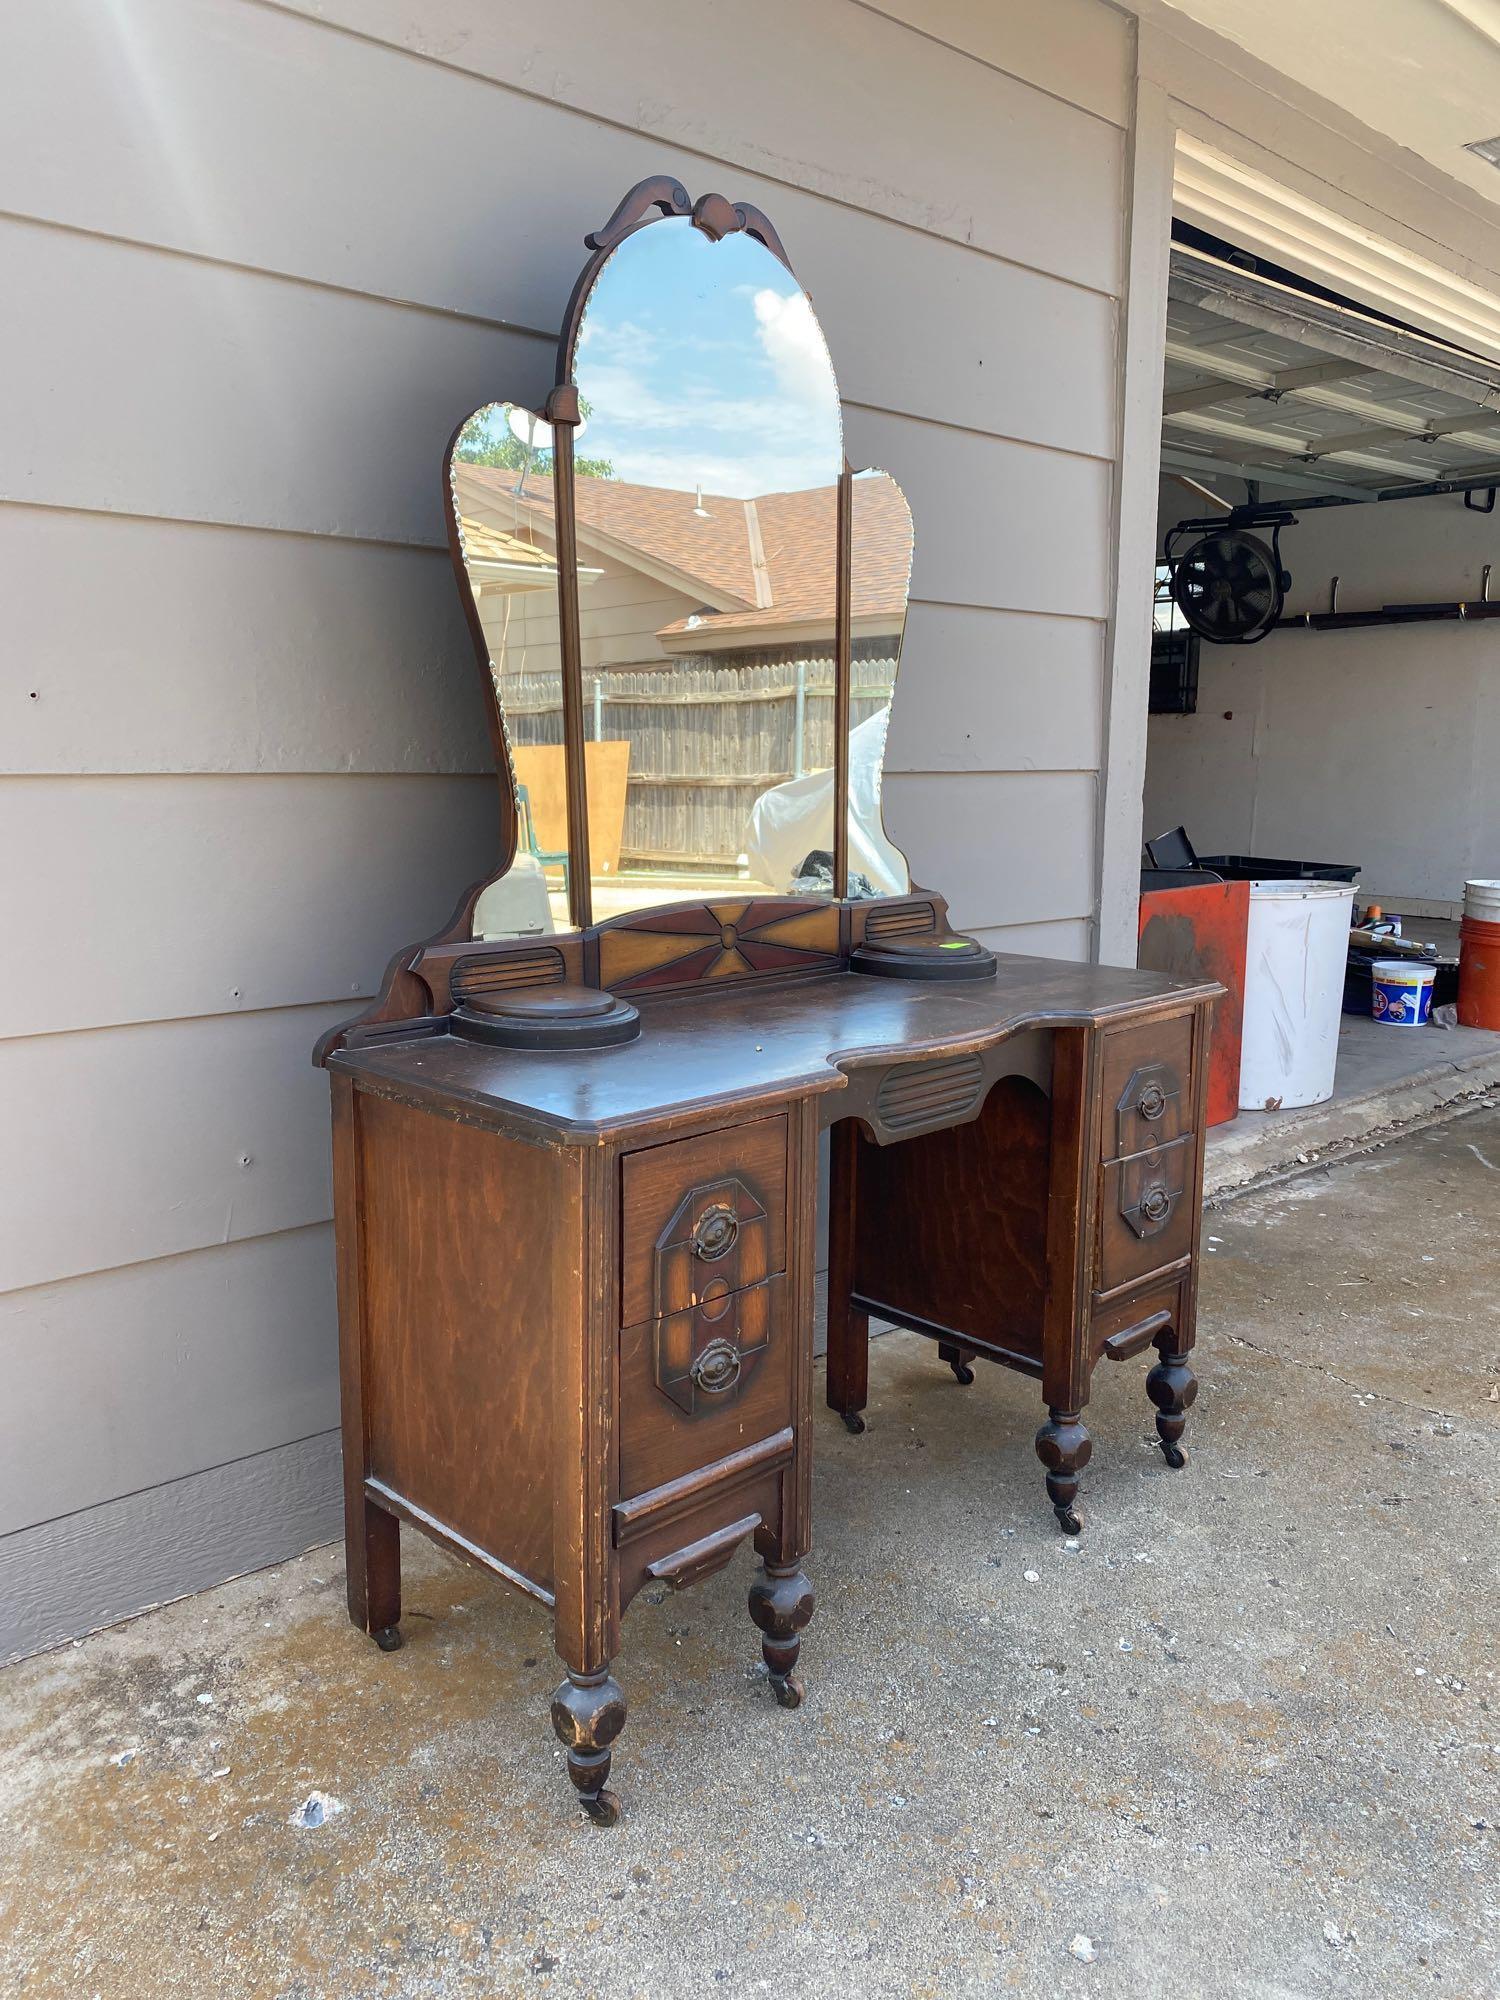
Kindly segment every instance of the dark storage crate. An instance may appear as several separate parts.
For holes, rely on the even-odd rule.
[[[1197,712],[1200,640],[1196,634],[1184,630],[1153,633],[1150,669],[1148,709],[1151,714],[1191,715]]]
[[[1198,855],[1196,865],[1227,880],[1250,881],[1322,881],[1357,883],[1361,872],[1358,865],[1342,864],[1247,855]]]

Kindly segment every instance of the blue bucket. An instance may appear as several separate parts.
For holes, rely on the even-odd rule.
[[[1410,1027],[1425,1025],[1429,1019],[1436,968],[1420,961],[1391,959],[1376,961],[1372,968],[1373,978],[1371,1012],[1375,1020],[1391,1026]]]

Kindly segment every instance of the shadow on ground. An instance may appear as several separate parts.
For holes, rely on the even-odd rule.
[[[0,1676],[0,1989],[33,2000],[201,2000],[693,1994],[1348,1996],[1495,1992],[1500,1750],[1495,1598],[1500,1457],[1500,1113],[1490,1107],[1212,1212],[1190,1468],[1172,1474],[1150,1445],[1143,1362],[1099,1372],[1081,1547],[1055,1534],[1033,1454],[1035,1386],[988,1368],[966,1391],[914,1336],[876,1343],[870,1429],[859,1439],[822,1414],[816,1487],[818,1610],[804,1650],[808,1703],[788,1714],[770,1700],[744,1604],[748,1561],[686,1597],[636,1602],[618,1672],[632,1704],[615,1771],[628,1816],[610,1833],[575,1818],[545,1711],[557,1671],[542,1612],[408,1536],[408,1647],[385,1657],[344,1622],[340,1557],[330,1549],[171,1607]],[[321,1826],[288,1823],[314,1791],[328,1796]]]

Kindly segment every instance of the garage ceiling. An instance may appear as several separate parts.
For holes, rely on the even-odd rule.
[[[1162,457],[1164,471],[1192,474],[1211,486],[1231,482],[1231,498],[1243,498],[1242,480],[1259,480],[1263,495],[1322,492],[1369,496],[1398,485],[1500,476],[1500,366],[1350,308],[1326,302],[1196,251],[1178,247],[1171,254]]]

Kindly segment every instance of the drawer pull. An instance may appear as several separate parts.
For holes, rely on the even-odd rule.
[[[1171,1212],[1173,1197],[1164,1184],[1158,1184],[1145,1192],[1139,1204],[1139,1211],[1144,1218],[1152,1223],[1162,1221]]]
[[[694,1255],[704,1261],[715,1261],[725,1256],[733,1248],[739,1233],[739,1218],[735,1208],[727,1203],[716,1203],[704,1211],[694,1224],[691,1234],[691,1244]]]
[[[690,1373],[696,1388],[707,1394],[722,1394],[733,1388],[738,1381],[741,1370],[741,1354],[738,1346],[728,1340],[717,1339],[709,1343],[691,1366]]]
[[[1116,1032],[1106,1038],[1103,1086],[1107,1101],[1115,1106],[1114,1135],[1103,1138],[1106,1149],[1112,1145],[1114,1158],[1125,1158],[1182,1136],[1191,1112],[1185,1090],[1192,1077],[1191,1023],[1185,1020]]]
[[[647,1565],[646,1574],[677,1591],[702,1581],[727,1565],[743,1540],[761,1525],[761,1514],[752,1513],[729,1525],[709,1534],[679,1550]]]
[[[1162,1308],[1139,1322],[1126,1327],[1107,1337],[1102,1344],[1101,1353],[1110,1360],[1126,1360],[1144,1351],[1159,1335],[1174,1324],[1174,1312]]]
[[[1197,1235],[1192,1190],[1199,1140],[1192,1134],[1105,1165],[1101,1173],[1097,1289],[1105,1300],[1133,1281],[1192,1257]]]
[[[771,1349],[774,1328],[784,1322],[784,1303],[779,1280],[720,1295],[695,1307],[657,1318],[647,1332],[654,1354],[653,1373],[656,1388],[690,1420],[722,1415],[746,1393]],[[782,1341],[778,1381],[787,1380],[786,1346]]]

